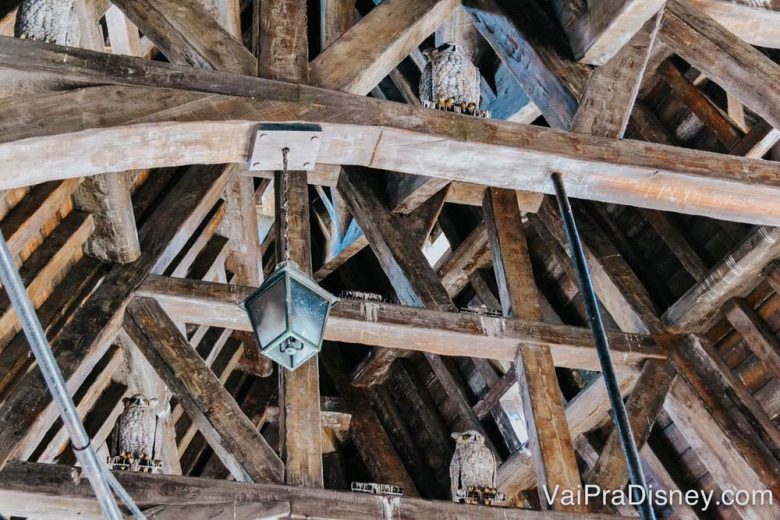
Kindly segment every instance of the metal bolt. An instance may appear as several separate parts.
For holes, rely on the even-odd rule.
[[[257,137],[257,139],[258,141],[263,139],[263,138],[267,136],[267,134],[259,134]]]
[[[311,139],[311,141],[318,141],[319,139],[319,137],[317,136],[312,136]]]
[[[303,165],[304,168],[307,168],[311,166],[311,163],[309,162],[304,162]]]

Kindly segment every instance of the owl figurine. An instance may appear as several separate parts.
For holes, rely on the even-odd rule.
[[[157,399],[149,399],[140,393],[123,399],[124,411],[119,415],[112,434],[113,457],[108,461],[113,469],[152,472],[160,468],[160,463],[154,459],[154,452],[157,424],[157,416],[154,405]]]
[[[462,47],[454,44],[445,44],[424,53],[427,59],[427,64],[422,72],[419,89],[419,96],[423,106],[473,115],[486,115],[479,111],[480,97],[480,73],[476,66],[469,59]]]
[[[460,433],[453,433],[452,436],[456,441],[455,451],[450,464],[450,470],[452,501],[457,502],[489,504],[496,498],[496,472],[497,466],[495,457],[491,450],[485,445],[485,439],[483,435],[473,430]]]

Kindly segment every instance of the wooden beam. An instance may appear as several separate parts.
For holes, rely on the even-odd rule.
[[[594,379],[570,401],[565,405],[567,422],[571,438],[575,439],[581,435],[603,424],[608,418],[610,406],[603,379],[599,376]],[[536,484],[534,467],[530,453],[526,450],[518,450],[497,469],[497,487],[511,497],[524,490],[532,489]],[[622,394],[630,392],[636,380],[636,376],[632,374],[617,379]]]
[[[649,19],[623,48],[611,59],[592,73],[587,83],[572,123],[572,130],[581,133],[605,137],[622,138],[631,115],[660,23],[660,15]],[[599,6],[606,2],[602,1],[595,3]]]
[[[201,68],[219,70],[229,70],[248,75],[256,75],[257,61],[248,49],[238,40],[233,37],[214,19],[198,0],[117,0],[115,3],[145,36],[149,38],[172,63],[189,64]]]
[[[429,352],[447,356],[477,357],[513,361],[517,344],[550,345],[555,365],[597,370],[598,362],[589,330],[585,328],[550,324],[467,313],[444,312],[382,303],[342,299],[332,309],[325,333],[326,340]],[[150,276],[139,290],[137,294],[156,298],[174,319],[238,330],[251,330],[248,317],[237,305],[252,293],[252,288],[232,285]],[[610,332],[608,336],[617,368],[625,367],[631,371],[647,358],[662,359],[666,357],[648,336]]]
[[[578,99],[584,87],[586,69],[572,62],[560,58],[557,49],[535,36],[544,32],[551,36],[557,33],[557,28],[535,3],[500,6],[493,0],[468,0],[463,6],[472,17],[475,26],[508,68],[526,94],[540,110],[552,128],[568,128],[578,105]]]
[[[551,191],[545,168],[555,167],[565,172],[571,196],[741,220],[780,222],[774,202],[777,189],[771,184],[778,168],[766,162],[626,141],[620,142],[561,134],[547,129],[508,124],[395,105],[383,112],[384,102],[347,98],[361,107],[345,116],[345,108],[324,108],[342,98],[337,94],[317,97],[317,111],[306,111],[295,102],[267,101],[282,87],[270,87],[262,99],[225,99],[217,114],[211,109],[219,96],[182,95],[151,103],[160,92],[120,89],[125,99],[121,106],[146,109],[148,123],[179,118],[169,110],[153,118],[148,114],[186,102],[189,121],[164,126],[139,124],[122,128],[129,116],[110,101],[114,87],[90,89],[94,101],[87,101],[87,91],[79,92],[80,105],[68,99],[74,94],[58,94],[56,100],[40,97],[30,103],[47,101],[49,122],[55,113],[78,110],[79,116],[60,127],[59,133],[68,129],[68,147],[59,154],[42,154],[42,147],[50,151],[63,136],[43,136],[29,117],[36,111],[27,105],[25,116],[3,103],[4,134],[9,141],[0,146],[0,165],[12,160],[14,177],[6,178],[0,187],[5,189],[53,177],[76,176],[114,169],[129,169],[181,162],[219,162],[243,160],[252,125],[237,122],[254,112],[260,120],[306,120],[323,123],[327,118],[325,140],[332,144],[321,151],[320,161],[336,163],[350,162],[409,173],[446,176],[453,179],[533,191]],[[143,154],[106,153],[113,161],[77,161],[102,137],[129,146],[144,138]],[[226,146],[207,146],[193,137],[207,126],[210,140],[226,139]],[[81,115],[90,106],[102,105],[99,118],[86,123]],[[144,139],[152,131],[165,134],[165,150]],[[492,135],[490,146],[482,142],[462,142],[469,135]],[[420,133],[420,124],[401,132],[411,119],[425,121],[426,134]],[[365,128],[356,136],[356,128],[382,124],[384,132],[367,132]],[[350,155],[343,154],[342,139],[355,143],[359,137],[360,146],[350,146]],[[519,162],[528,165],[521,177],[515,170]],[[394,153],[401,142],[411,153]],[[212,121],[196,123],[207,111]],[[282,105],[293,112],[279,116]],[[5,40],[0,39],[0,63],[2,56]],[[433,149],[448,150],[446,154],[432,153]],[[633,180],[629,188],[624,182],[628,176]],[[236,82],[226,90],[237,92]],[[349,126],[336,125],[339,117]],[[136,111],[134,121],[144,122]],[[140,99],[131,105],[127,97]],[[331,116],[323,116],[323,110],[331,110]],[[577,175],[587,173],[587,182]],[[44,45],[39,43],[19,42],[26,45]],[[265,103],[265,116],[259,115]],[[304,99],[288,90],[299,101]],[[118,56],[113,59],[132,60]]]
[[[727,30],[751,45],[769,48],[780,48],[780,10],[762,8],[720,0],[689,0],[693,6],[713,19]]]
[[[383,496],[267,484],[250,484],[223,480],[123,472],[117,472],[115,476],[138,505],[143,508],[161,505],[180,505],[184,503],[195,505],[252,501],[270,503],[283,501],[290,503],[292,517],[316,517],[325,520],[359,520],[385,517],[389,514],[399,518],[478,518],[489,520],[531,520],[572,518],[572,514],[457,504],[446,501],[432,501],[409,497],[390,498]],[[103,518],[87,479],[75,467],[26,463],[15,463],[0,472],[0,499],[4,507],[3,514],[51,518],[70,520],[77,518],[96,520]],[[578,515],[581,519],[608,520],[620,517],[602,515]]]
[[[535,466],[539,497],[543,507],[563,511],[584,512],[588,508],[582,504],[568,505],[560,499],[548,503],[547,494],[552,489],[569,490],[573,492],[581,486],[581,482],[553,362],[549,347],[532,347],[522,346],[518,349],[515,365],[523,402],[523,409],[529,436],[529,443]],[[490,242],[494,268],[504,315],[537,321],[542,319],[537,286],[534,279],[520,212],[513,191],[490,188],[486,191],[484,202],[484,213]]]
[[[132,300],[127,307],[124,323],[125,329],[161,378],[175,394],[185,410],[234,477],[240,481],[281,482],[284,471],[284,464],[239,408],[235,401],[224,388],[154,299],[140,297]]]
[[[373,481],[402,486],[406,495],[419,496],[414,482],[401,461],[373,408],[365,390],[352,386],[343,370],[339,352],[328,352],[322,356],[321,360],[325,370],[344,400],[348,409],[352,415],[351,426],[352,437]]]
[[[451,14],[459,2],[455,0],[385,0],[354,26],[348,30],[322,53],[312,61],[310,73],[312,82],[323,87],[361,95],[365,95],[385,77]]]
[[[70,389],[78,388],[104,353],[119,330],[125,306],[133,292],[149,273],[162,271],[176,256],[207,211],[214,205],[229,176],[220,169],[199,167],[195,175],[184,175],[141,229],[142,255],[136,262],[115,267],[104,277],[102,282],[72,317],[51,347]],[[57,413],[46,385],[37,369],[23,375],[10,391],[0,407],[0,466],[11,456],[32,450],[56,419]]]
[[[646,443],[658,415],[661,412],[668,393],[676,377],[676,372],[670,364],[664,361],[650,361],[645,364],[632,392],[627,399],[626,408],[637,447],[640,451]],[[583,479],[589,484],[600,486],[601,489],[618,490],[624,488],[629,481],[625,455],[617,433],[613,430],[610,434],[595,465]]]
[[[735,126],[706,95],[699,90],[694,84],[689,81],[677,67],[667,60],[659,66],[658,72],[675,92],[679,95],[691,110],[704,124],[707,128],[711,130],[727,150],[731,150],[742,138],[742,134]]]
[[[741,335],[748,347],[763,363],[769,373],[774,377],[780,378],[780,341],[761,317],[744,299],[731,299],[726,305],[725,316],[737,332]]]
[[[663,316],[663,321],[671,330],[696,332],[707,330],[722,311],[724,305],[730,298],[744,296],[754,289],[760,281],[759,273],[772,260],[780,254],[780,232],[775,228],[759,227],[748,235],[735,249],[715,265],[702,280],[692,287],[672,305],[667,309]]]
[[[666,3],[663,24],[659,37],[671,49],[764,119],[775,128],[780,128],[780,94],[776,87],[780,79],[780,67],[763,54],[735,35],[686,0],[670,0]],[[762,24],[768,22],[762,18]]]
[[[604,65],[623,48],[642,28],[644,24],[663,8],[664,0],[594,0],[589,2],[582,13],[575,12],[579,7],[578,3],[565,0],[556,0],[554,4],[559,18],[567,35],[576,60],[593,65]]]
[[[711,347],[697,337],[691,335],[670,340],[666,338],[660,338],[680,376],[695,394],[703,407],[724,432],[724,436],[743,459],[740,470],[755,471],[765,488],[777,495],[780,484],[780,464],[776,459],[780,444],[780,432],[763,409]]]
[[[479,269],[490,265],[491,257],[488,239],[487,227],[483,222],[478,225],[463,241],[455,250],[450,257],[446,259],[439,269],[438,273],[449,296],[453,298],[463,290],[469,282],[471,276]]]

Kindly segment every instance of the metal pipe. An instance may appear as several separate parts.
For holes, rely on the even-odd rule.
[[[589,269],[582,246],[574,215],[568,199],[560,173],[554,172],[552,178],[563,222],[564,229],[570,245],[571,255],[574,262],[580,288],[584,301],[585,310],[593,336],[615,422],[626,460],[631,483],[644,490],[644,498],[637,506],[642,520],[655,520],[655,516],[642,469],[636,444],[616,377],[607,339],[596,296],[593,288]],[[635,500],[639,500],[641,496],[638,489],[630,487]]]
[[[107,470],[99,460],[81,421],[35,311],[30,301],[4,237],[0,231],[0,278],[23,327],[28,342],[70,437],[75,454],[84,474],[88,478],[105,518],[112,520],[122,520],[123,516],[115,500],[105,476]]]

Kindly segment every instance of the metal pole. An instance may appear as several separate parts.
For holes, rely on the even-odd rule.
[[[616,377],[607,339],[598,304],[592,283],[588,265],[586,261],[575,219],[560,174],[554,171],[552,178],[565,230],[570,246],[572,258],[574,262],[581,292],[583,296],[586,313],[593,336],[616,426],[624,453],[631,483],[635,486],[641,486],[645,493],[644,499],[637,505],[642,520],[655,520],[655,516],[639,459],[639,455]],[[634,498],[639,500],[638,491],[632,487]]]
[[[30,301],[4,237],[0,231],[0,278],[23,327],[26,337],[47,385],[59,410],[64,425],[67,429],[75,454],[83,472],[89,480],[105,518],[112,520],[122,520],[123,517],[111,491],[105,475],[107,471],[98,458],[78,414],[34,309]]]

